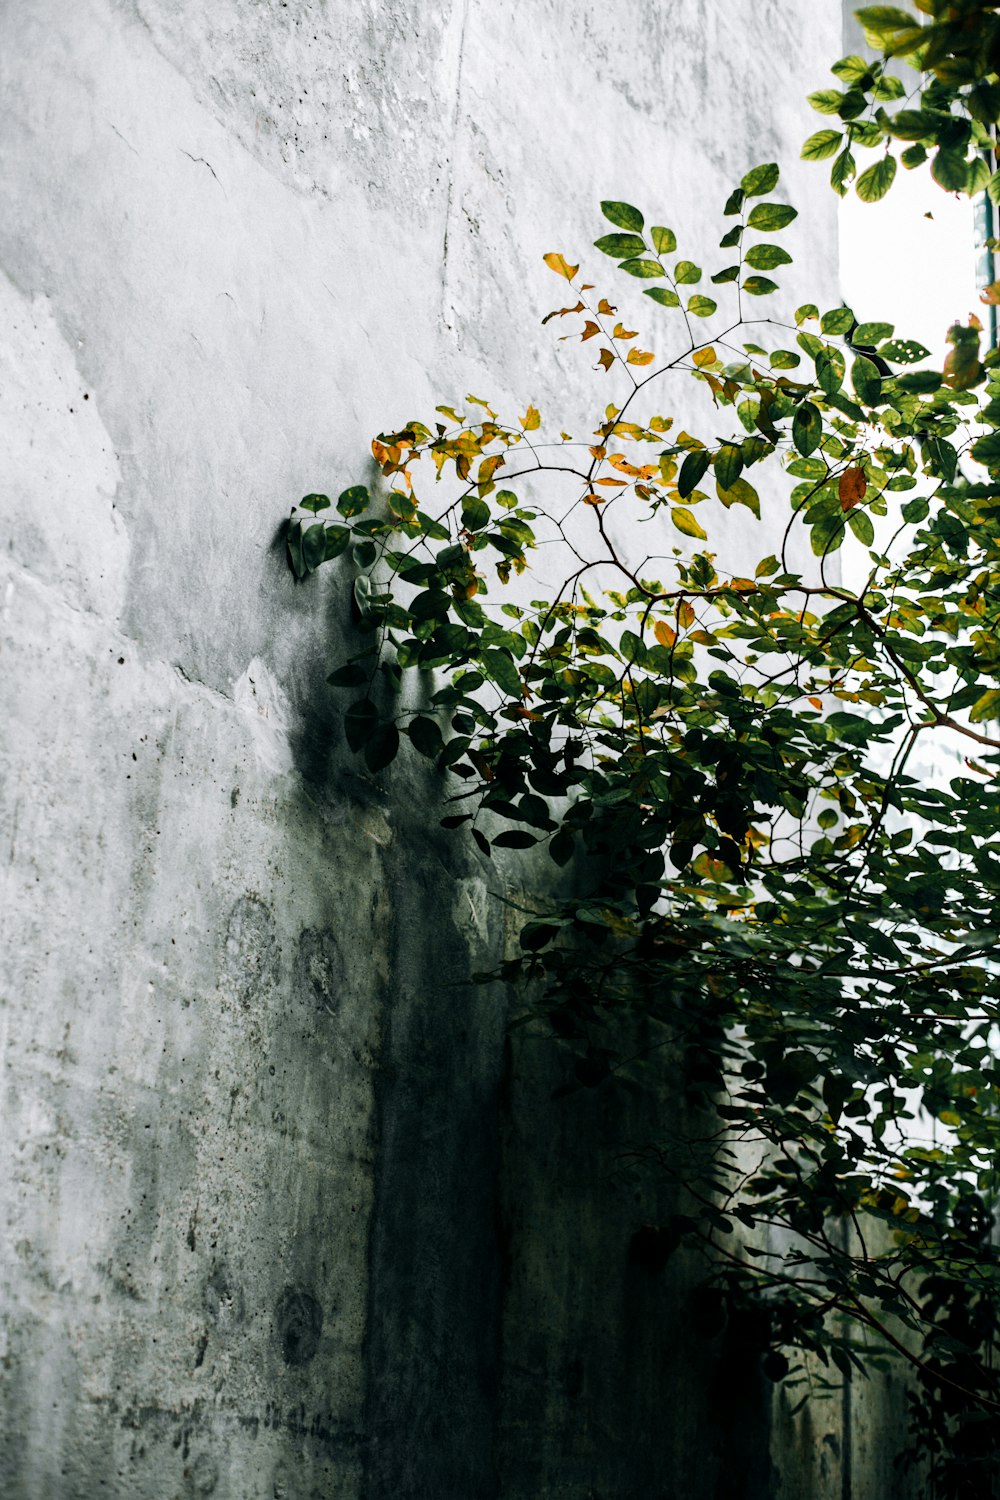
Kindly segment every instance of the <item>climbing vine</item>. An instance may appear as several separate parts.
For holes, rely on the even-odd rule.
[[[939,1496],[959,1495],[995,1461],[1000,1380],[990,1363],[1000,1273],[991,1217],[998,1187],[1000,943],[1000,362],[975,317],[953,327],[943,371],[901,329],[812,303],[786,310],[780,286],[797,211],[782,198],[777,164],[751,168],[724,202],[712,263],[634,205],[609,199],[588,266],[555,251],[544,258],[564,294],[547,319],[593,369],[599,392],[593,428],[573,436],[530,404],[519,414],[471,394],[372,442],[384,485],[304,498],[289,524],[289,559],[300,578],[336,557],[352,569],[356,650],[332,672],[348,745],[375,775],[392,763],[403,741],[442,772],[443,825],[468,833],[481,851],[541,851],[566,871],[563,898],[536,902],[501,978],[523,985],[525,1015],[562,1042],[570,1088],[607,1088],[642,1067],[633,1039],[682,1059],[685,1107],[641,1153],[683,1189],[685,1211],[657,1230],[668,1253],[683,1243],[705,1250],[709,1289],[731,1307],[758,1305],[765,1373],[795,1380],[799,1353],[845,1377],[897,1357],[915,1366],[915,1450]],[[898,160],[913,169],[933,153],[932,176],[948,190],[1000,192],[990,161],[1000,109],[998,5],[917,0],[920,13],[878,5],[859,13],[878,58],[844,57],[811,103],[837,121],[805,142],[804,157],[833,160],[832,184],[873,201],[890,189]],[[766,557],[753,540],[760,519],[777,543]],[[882,152],[858,176],[855,150]]]

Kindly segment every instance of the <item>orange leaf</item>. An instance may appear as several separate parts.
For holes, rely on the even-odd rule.
[[[996,281],[982,289],[980,300],[987,305],[1000,305],[1000,281]]]
[[[665,647],[672,647],[676,640],[676,633],[665,621],[661,620],[654,623],[654,634],[658,642]]]
[[[587,320],[583,331],[581,335],[581,340],[586,341],[601,332],[599,325],[592,320]]]
[[[863,470],[859,467],[852,467],[842,473],[839,480],[838,491],[842,511],[849,511],[863,499],[867,490],[867,481]]]
[[[598,310],[599,314],[612,316],[616,310],[609,302],[606,298],[602,298],[599,303]]]
[[[627,356],[627,363],[642,366],[647,365],[653,361],[656,356],[651,352],[644,351],[637,349],[632,349]]]
[[[615,339],[628,340],[638,336],[638,331],[627,330],[621,322],[618,322],[614,329],[613,336]]]
[[[566,308],[556,309],[547,314],[542,320],[543,326],[554,317],[560,317],[580,312],[584,310],[584,304],[581,300],[575,306]]]
[[[583,497],[583,503],[592,506],[598,506],[605,503],[606,497],[600,496],[591,492]]]
[[[716,351],[711,347],[700,349],[694,353],[693,360],[696,366],[701,367],[712,364],[717,360]]]
[[[566,279],[571,281],[579,269],[579,265],[573,266],[568,264],[564,257],[560,253],[550,252],[543,255],[543,260],[552,270]]]
[[[819,697],[810,696],[807,701],[817,710],[822,710],[822,701]]]
[[[595,484],[606,487],[627,487],[627,481],[623,480],[606,477],[597,480]]]
[[[526,431],[531,431],[537,429],[540,425],[541,420],[539,411],[532,405],[529,405],[526,413],[520,420],[521,427]]]
[[[598,365],[606,370],[610,369],[614,362],[614,356],[612,352],[606,348],[602,348],[599,354],[598,361]]]

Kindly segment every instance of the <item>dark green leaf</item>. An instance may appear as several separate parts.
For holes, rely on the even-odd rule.
[[[309,511],[315,514],[329,507],[331,503],[328,496],[321,494],[307,494],[299,503],[301,508]]]
[[[596,248],[611,257],[619,260],[642,255],[646,248],[645,243],[641,236],[633,234],[621,233],[605,235],[594,242]]]
[[[375,705],[369,698],[363,698],[350,706],[344,716],[345,737],[351,750],[357,752],[363,748],[379,726],[379,714]]]
[[[492,843],[494,847],[504,847],[518,849],[524,849],[532,847],[538,842],[537,838],[524,830],[516,829],[510,829],[502,832],[493,838]]]
[[[740,448],[732,444],[725,444],[717,451],[714,461],[715,474],[718,482],[723,489],[729,489],[743,471],[743,455]]]
[[[714,274],[710,278],[713,284],[724,284],[738,280],[740,273],[740,265],[734,265]]]
[[[812,402],[805,401],[797,408],[793,422],[792,434],[795,447],[803,456],[807,456],[816,449],[821,437],[823,428],[821,413]]]
[[[407,725],[407,733],[416,750],[422,755],[432,759],[437,757],[443,749],[443,738],[438,724],[430,717],[416,716]]]
[[[930,351],[916,341],[909,340],[893,340],[882,345],[878,351],[880,357],[890,363],[905,364],[916,363],[930,356]]]
[[[311,571],[319,567],[326,557],[326,547],[325,526],[321,523],[315,523],[307,528],[302,535],[302,557],[306,570]]]
[[[462,525],[468,532],[476,532],[481,530],[490,523],[491,515],[490,509],[485,501],[472,497],[467,497],[463,503],[462,514]]]
[[[398,752],[400,740],[399,733],[394,723],[386,723],[377,727],[364,743],[364,758],[369,771],[375,773],[389,765],[395,758]]]
[[[624,202],[613,200],[603,200],[600,205],[605,217],[617,227],[633,233],[640,234],[644,226],[643,216],[638,209]]]
[[[931,168],[931,174],[935,181],[947,191],[965,192],[969,178],[969,167],[961,153],[940,148],[936,153]]]
[[[732,192],[727,200],[723,211],[725,216],[732,216],[741,213],[745,199],[745,194],[741,188],[737,188]]]
[[[355,687],[360,686],[367,682],[371,671],[362,666],[360,662],[349,662],[336,669],[328,675],[327,682],[331,685],[337,687]]]
[[[363,513],[369,505],[370,497],[368,489],[362,485],[354,485],[342,492],[337,501],[337,510],[345,517],[352,517]]]
[[[687,499],[695,489],[709,467],[711,460],[710,454],[705,450],[693,450],[686,455],[682,464],[677,483],[678,492],[682,498]]]
[[[755,275],[746,278],[742,284],[743,290],[752,295],[759,296],[768,295],[778,290],[777,284],[769,278],[763,276]]]

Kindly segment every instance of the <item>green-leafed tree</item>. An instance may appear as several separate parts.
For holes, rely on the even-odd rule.
[[[671,1245],[702,1246],[711,1283],[732,1305],[762,1304],[765,1371],[780,1378],[798,1350],[846,1375],[895,1356],[916,1365],[914,1457],[932,1471],[935,1496],[985,1494],[996,1459],[1000,1382],[992,1361],[1000,1273],[992,1220],[998,1182],[1000,944],[1000,355],[982,348],[978,321],[952,328],[945,368],[886,322],[857,323],[848,307],[783,309],[779,280],[795,210],[780,198],[777,165],[750,169],[725,203],[719,251],[687,258],[673,232],[628,203],[607,200],[597,249],[648,302],[650,334],[625,326],[603,272],[598,286],[559,253],[544,257],[569,294],[549,318],[580,343],[601,387],[595,426],[580,439],[544,428],[534,405],[515,421],[471,395],[372,443],[385,491],[351,487],[335,502],[310,494],[289,526],[289,557],[300,578],[334,557],[353,569],[357,651],[334,671],[348,745],[378,774],[406,741],[443,771],[444,824],[470,834],[482,851],[543,849],[566,871],[565,898],[538,902],[501,977],[524,983],[525,1011],[566,1049],[568,1088],[610,1087],[636,1070],[635,1028],[684,1061],[687,1124],[642,1151],[683,1187],[686,1211],[661,1229]],[[837,121],[805,142],[806,158],[833,158],[834,187],[847,189],[859,147],[882,153],[855,181],[860,196],[876,200],[892,185],[898,141],[908,168],[933,154],[932,176],[948,190],[997,192],[991,155],[1000,108],[998,4],[917,0],[921,14],[882,5],[859,13],[880,60],[844,57],[812,103]],[[741,514],[744,540],[762,515],[781,544],[734,569],[719,527]],[[535,548],[566,560],[558,587],[531,586]],[[428,680],[432,709],[408,707],[402,680],[415,672]],[[681,398],[688,431],[663,410]]]

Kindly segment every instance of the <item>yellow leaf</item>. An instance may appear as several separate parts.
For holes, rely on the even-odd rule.
[[[583,497],[583,503],[592,506],[598,506],[606,503],[606,497],[600,496],[592,492]]]
[[[638,349],[632,349],[627,356],[627,361],[629,364],[642,366],[650,364],[654,360],[655,356],[652,352],[643,351]]]
[[[613,336],[615,339],[628,340],[638,336],[638,330],[629,330],[624,327],[623,323],[618,322],[614,329]]]
[[[707,537],[705,532],[690,511],[684,507],[675,507],[671,512],[671,518],[676,528],[684,534],[704,541]]]
[[[982,292],[980,300],[987,305],[1000,305],[1000,281],[996,281],[985,287]]]
[[[676,641],[676,633],[665,621],[659,620],[654,625],[654,634],[658,642],[665,647],[671,647]]]
[[[568,264],[564,257],[560,253],[550,252],[543,256],[544,261],[552,270],[571,282],[579,269],[579,265],[573,266]]]
[[[531,431],[537,429],[540,425],[541,420],[539,411],[532,405],[529,405],[526,414],[520,420],[521,427],[526,431]]]
[[[599,314],[612,316],[617,309],[611,305],[606,298],[602,298],[599,303],[598,310]]]
[[[715,349],[710,347],[697,350],[693,356],[693,360],[696,366],[701,367],[715,363],[717,358]]]
[[[680,626],[685,629],[689,628],[695,621],[695,612],[693,607],[688,600],[681,600],[678,605],[677,610],[677,616]]]

